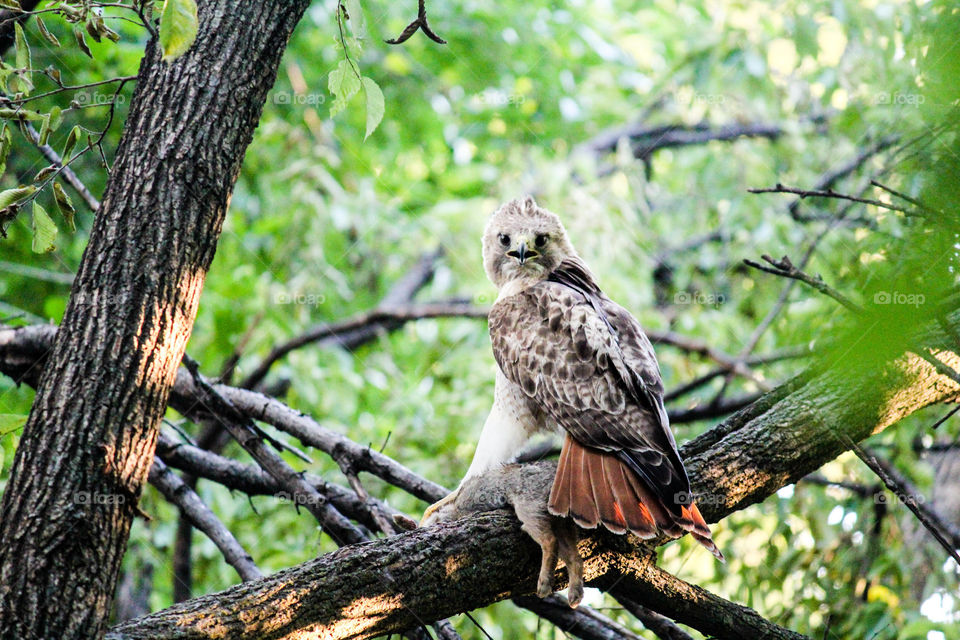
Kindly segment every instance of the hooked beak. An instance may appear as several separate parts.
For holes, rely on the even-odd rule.
[[[532,259],[538,256],[539,252],[528,248],[525,242],[521,242],[518,248],[507,252],[507,255],[513,257],[518,260],[519,264],[523,265],[528,259]]]

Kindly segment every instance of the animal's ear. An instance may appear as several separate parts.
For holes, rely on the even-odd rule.
[[[392,518],[395,525],[400,529],[406,531],[412,531],[418,527],[418,523],[414,520],[403,514],[397,513]]]
[[[532,195],[526,195],[523,199],[524,210],[531,210],[537,208],[537,203]]]

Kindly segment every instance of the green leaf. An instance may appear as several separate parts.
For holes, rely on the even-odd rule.
[[[64,190],[59,182],[54,181],[53,188],[55,200],[57,206],[64,218],[71,233],[76,231],[75,223],[74,219],[75,215],[75,209],[69,196]]]
[[[46,145],[49,137],[50,129],[50,114],[46,114],[42,119],[41,129],[40,129],[38,137],[38,144],[42,146]]]
[[[345,4],[350,25],[352,31],[357,38],[362,39],[366,38],[366,28],[364,15],[360,0],[345,0]]]
[[[345,59],[340,61],[338,68],[330,72],[328,79],[328,89],[334,97],[330,110],[330,116],[333,117],[347,107],[347,103],[361,88],[361,81],[351,63]]]
[[[19,76],[18,88],[25,94],[28,95],[33,86],[30,76],[31,58],[30,50],[25,38],[23,30],[19,22],[15,21],[14,26],[15,30],[16,66],[22,70]]]
[[[71,130],[67,137],[61,157],[64,163],[68,162],[71,158],[71,155],[82,133],[82,129],[79,125],[75,125]]]
[[[190,47],[196,38],[198,29],[197,6],[195,0],[165,0],[161,14],[159,38],[163,53],[163,60],[170,62],[184,54]]]
[[[32,182],[39,183],[45,180],[55,173],[60,168],[58,164],[52,164],[45,167],[38,172],[34,178]]]
[[[12,138],[8,127],[5,122],[0,129],[0,176],[2,176],[5,170],[7,160],[12,144]]]
[[[89,57],[93,60],[93,55],[86,42],[86,40],[82,30],[78,27],[73,28],[73,34],[77,43],[78,47]]]
[[[362,85],[366,102],[366,130],[364,138],[366,140],[376,129],[382,120],[385,110],[383,93],[375,81],[367,77],[362,77]]]
[[[54,222],[40,204],[34,200],[33,205],[32,227],[33,235],[32,250],[36,253],[48,253],[54,251],[56,247],[55,242],[58,230]]]
[[[36,22],[42,37],[53,46],[58,47],[60,46],[60,42],[53,34],[49,32],[40,16],[36,16],[35,19]]]
[[[50,121],[49,127],[51,132],[56,131],[61,125],[63,120],[62,117],[62,110],[59,106],[55,106],[51,108],[49,115]]]
[[[29,69],[31,64],[31,53],[26,41],[24,32],[19,22],[14,21],[16,55],[15,59],[17,67],[21,69]]]
[[[10,189],[0,192],[0,209],[4,209],[11,205],[21,201],[27,198],[36,192],[36,187],[32,186],[29,186]]]
[[[24,121],[38,121],[44,118],[43,114],[31,110],[23,109],[0,108],[0,118],[5,118]]]
[[[27,415],[11,414],[0,414],[0,437],[1,437],[18,430],[26,424],[28,417]],[[3,458],[2,453],[0,453],[0,464],[2,464]]]

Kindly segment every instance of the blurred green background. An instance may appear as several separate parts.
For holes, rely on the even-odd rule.
[[[351,57],[384,91],[386,110],[380,127],[366,140],[362,94],[331,120],[327,77],[343,57],[334,2],[314,3],[294,34],[236,186],[188,350],[213,377],[241,344],[237,378],[249,373],[274,346],[313,325],[370,310],[426,251],[445,252],[418,301],[461,298],[488,305],[496,293],[482,271],[479,239],[487,217],[501,202],[529,192],[560,217],[605,290],[652,330],[672,330],[735,356],[775,305],[787,281],[744,267],[742,259],[788,254],[797,263],[815,242],[807,269],[862,304],[885,292],[933,292],[953,284],[957,235],[952,219],[915,219],[886,209],[822,199],[802,201],[791,216],[792,195],[747,193],[779,183],[811,189],[825,176],[855,165],[832,188],[891,203],[891,195],[868,185],[871,177],[951,213],[957,189],[956,88],[960,84],[957,9],[949,2],[822,1],[559,2],[427,2],[431,26],[449,42],[441,47],[418,34],[400,46],[384,44],[415,16],[415,3],[365,0],[366,39],[348,42]],[[685,538],[662,549],[661,566],[802,633],[831,638],[960,638],[957,567],[918,528],[905,506],[893,502],[878,522],[873,500],[835,486],[801,483],[722,521],[714,535],[729,560],[723,567]],[[272,368],[267,384],[290,383],[283,400],[363,444],[369,443],[428,478],[453,487],[465,471],[492,397],[494,365],[483,320],[447,319],[415,321],[354,351],[314,346],[295,351]],[[89,231],[92,215],[74,194],[78,230],[70,234],[62,220],[54,253],[32,254],[29,214],[10,222],[0,246],[0,316],[9,324],[59,322]],[[267,572],[290,566],[333,548],[309,516],[271,498],[248,499],[201,480],[197,490]],[[40,37],[35,21],[25,24],[35,70],[54,65],[72,85],[135,73],[146,41],[143,29],[119,19],[106,22],[123,36],[117,44],[91,42],[92,60],[79,51],[64,20],[49,15],[45,26],[64,43],[59,49]],[[753,351],[760,355],[791,348],[816,354],[850,317],[836,302],[798,284]],[[942,406],[911,417],[870,442],[931,497],[945,460],[924,450],[960,435],[956,420],[929,432]],[[149,487],[141,505],[154,519],[136,520],[126,561],[131,572],[153,566],[152,609],[171,604],[171,553],[177,512]],[[778,127],[780,134],[660,149],[638,160],[627,142],[600,152],[590,145],[609,129],[662,127]],[[474,614],[494,637],[562,638],[564,633],[506,602]],[[74,123],[97,131],[105,125],[112,86],[80,90],[50,145],[59,150]],[[195,594],[219,590],[237,581],[212,543],[195,533]],[[662,344],[657,350],[668,392],[716,367],[710,360]],[[0,190],[27,183],[47,163],[13,126],[13,145]],[[824,478],[873,486],[878,482],[854,456],[843,455],[820,470]],[[0,377],[0,414],[25,415],[34,393]],[[759,382],[773,385],[803,370],[810,359],[792,358],[756,366]],[[72,165],[93,194],[102,194],[107,174],[93,152]],[[723,386],[723,376],[670,404],[675,411],[707,406]],[[111,161],[134,86],[123,88],[103,148]],[[370,492],[415,515],[427,505],[371,479]],[[21,433],[15,428],[0,437],[1,488]],[[586,601],[635,630],[639,624],[594,590]],[[290,457],[291,464],[343,481],[334,464],[318,453],[312,466]],[[717,423],[716,418],[675,425],[681,444]],[[726,389],[726,398],[748,397],[761,389],[757,382],[737,378]],[[39,111],[70,105],[69,92],[31,103]],[[452,620],[465,639],[484,637],[463,615]],[[916,322],[910,308],[890,332]],[[38,198],[53,213],[52,194]],[[225,453],[247,460],[234,444]],[[53,88],[36,76],[37,92]],[[960,470],[949,476],[960,493]]]

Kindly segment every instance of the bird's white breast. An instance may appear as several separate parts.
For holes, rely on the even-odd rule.
[[[544,415],[536,415],[532,409],[530,400],[518,385],[508,380],[498,366],[496,375],[494,401],[489,415],[483,427],[473,460],[464,479],[480,474],[513,458],[533,435],[548,428],[547,422]]]

